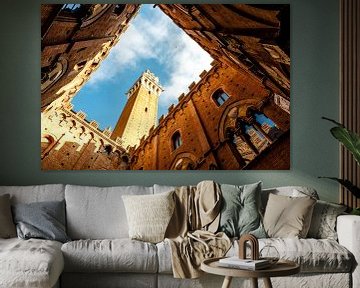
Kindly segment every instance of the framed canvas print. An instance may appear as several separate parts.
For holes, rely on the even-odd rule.
[[[62,4],[41,4],[41,169],[48,170],[281,170],[290,169],[290,4]]]

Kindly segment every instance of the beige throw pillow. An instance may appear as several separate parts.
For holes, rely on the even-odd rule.
[[[161,242],[164,238],[167,227],[174,211],[175,203],[173,196],[174,191],[152,195],[126,195],[122,196],[126,212],[129,229],[129,238],[154,243]]]
[[[270,194],[269,199],[267,204],[263,221],[264,227],[269,237],[290,238],[297,237],[302,238],[306,237],[309,229],[313,210],[316,200],[310,197],[292,197]]]
[[[15,224],[14,224],[12,215],[11,210],[10,198],[9,194],[5,194],[5,195],[0,196],[0,238],[12,238],[17,236],[16,231]]]

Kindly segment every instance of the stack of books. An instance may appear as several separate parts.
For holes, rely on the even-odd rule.
[[[250,270],[258,270],[267,268],[271,266],[271,262],[269,260],[265,259],[256,260],[246,259],[241,259],[237,256],[227,258],[223,258],[219,260],[219,266],[231,268],[243,269]]]

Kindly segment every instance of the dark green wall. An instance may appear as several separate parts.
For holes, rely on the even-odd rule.
[[[318,175],[328,175],[337,176],[339,167],[337,143],[332,139],[329,132],[330,125],[321,119],[322,115],[338,119],[339,64],[338,5],[337,0],[315,0],[273,1],[277,3],[291,3],[291,59],[292,63],[291,96],[291,107],[292,111],[291,122],[291,171],[225,171],[147,172],[143,171],[127,172],[114,171],[110,172],[97,171],[91,172],[84,171],[42,172],[40,168],[40,1],[2,1],[0,23],[1,34],[0,79],[0,127],[1,135],[0,148],[1,152],[0,165],[0,185],[21,185],[45,183],[66,183],[103,186],[140,184],[149,185],[155,183],[173,185],[192,184],[204,179],[212,179],[224,183],[242,184],[262,180],[265,187],[284,185],[308,185],[316,188],[324,200],[338,201],[338,186],[331,182],[317,178]],[[245,3],[255,3],[255,1],[248,1]]]

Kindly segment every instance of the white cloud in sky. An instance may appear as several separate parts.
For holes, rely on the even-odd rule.
[[[150,60],[157,61],[166,71],[168,75],[167,79],[159,79],[165,90],[160,97],[159,105],[168,107],[170,103],[174,103],[180,94],[188,92],[188,87],[193,81],[197,82],[199,79],[198,75],[204,70],[210,70],[212,59],[208,53],[203,50],[200,46],[173,23],[171,19],[161,12],[159,8],[150,8],[154,10],[150,16],[146,13],[140,13],[130,24],[127,30],[121,37],[119,42],[111,51],[108,57],[90,79],[88,84],[95,85],[104,79],[113,79],[119,72],[123,72],[127,69],[140,69],[139,74],[148,67],[140,67],[142,61]]]

